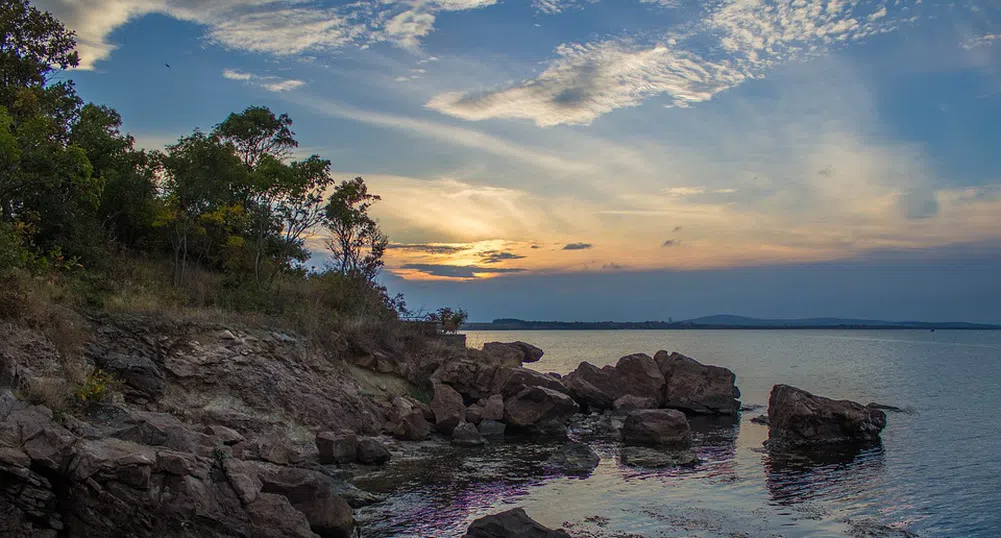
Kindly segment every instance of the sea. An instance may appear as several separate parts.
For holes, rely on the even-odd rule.
[[[363,537],[461,537],[471,520],[519,506],[543,525],[566,528],[573,536],[592,538],[615,537],[999,537],[1001,528],[1001,331],[920,330],[672,330],[662,331],[468,331],[468,346],[477,347],[488,341],[526,341],[545,350],[542,360],[529,366],[542,372],[569,373],[583,360],[599,366],[614,363],[622,356],[639,352],[676,351],[735,372],[745,410],[735,419],[693,419],[694,444],[701,463],[688,469],[642,470],[620,464],[617,442],[589,438],[586,429],[571,428],[571,436],[591,444],[603,459],[592,474],[572,478],[548,469],[544,460],[559,446],[521,441],[499,442],[482,449],[459,449],[432,442],[397,460],[376,476],[363,479],[359,485],[386,495],[386,501],[357,511]],[[824,396],[899,407],[901,412],[889,412],[881,446],[829,456],[776,457],[763,448],[768,428],[750,420],[765,413],[770,389],[781,382]]]

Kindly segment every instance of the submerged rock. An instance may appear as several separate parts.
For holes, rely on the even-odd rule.
[[[388,462],[391,458],[391,454],[383,443],[375,439],[362,439],[358,441],[357,456],[357,461],[363,464],[382,464]]]
[[[880,433],[886,424],[886,415],[883,411],[848,400],[836,400],[814,395],[801,389],[782,384],[773,386],[769,400],[768,417],[770,426],[767,444],[769,448],[791,448],[837,444],[872,444],[880,441]]]
[[[455,445],[466,447],[476,447],[485,445],[486,441],[479,431],[477,430],[476,426],[471,423],[466,422],[461,424],[454,429],[450,442]]]
[[[727,368],[702,364],[694,359],[678,353],[669,353],[663,350],[656,353],[655,360],[666,381],[664,400],[664,406],[702,414],[721,414],[728,415],[735,414],[740,408],[740,391],[735,385],[735,374]]]
[[[594,470],[600,462],[600,457],[587,444],[581,443],[569,443],[562,447],[547,460],[547,465],[558,468],[569,474],[587,474]]]
[[[909,414],[912,412],[910,410],[890,405],[882,404],[871,402],[866,407],[880,410],[898,413],[904,413]]]
[[[476,520],[471,524],[463,538],[571,538],[569,534],[562,530],[553,530],[543,526],[530,518],[521,507],[504,512],[484,517]]]
[[[621,431],[623,441],[628,444],[636,444],[653,446],[687,448],[691,442],[691,433],[690,426],[684,414],[680,411],[668,409],[659,409],[655,410],[639,410],[628,413]]]
[[[769,419],[767,415],[759,415],[750,419],[752,423],[768,426],[769,424]]]
[[[620,455],[621,461],[624,465],[648,468],[661,468],[678,466],[693,465],[697,463],[698,459],[694,451],[688,449],[678,450],[666,450],[644,447],[634,447],[628,446],[622,448]]]
[[[506,425],[501,422],[494,420],[482,420],[478,426],[478,430],[483,437],[488,438],[503,438],[506,429]]]

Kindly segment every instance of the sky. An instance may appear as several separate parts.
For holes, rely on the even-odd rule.
[[[159,149],[196,127],[207,130],[233,112],[258,103],[292,115],[302,157],[315,153],[331,160],[337,178],[361,176],[382,199],[372,210],[392,241],[382,281],[417,310],[445,304],[468,309],[471,319],[650,320],[728,313],[764,317],[833,316],[935,321],[954,320],[1001,323],[1001,4],[992,1],[838,0],[369,0],[350,3],[315,0],[36,0],[77,32],[82,66],[69,74],[85,99],[116,107],[140,146]]]

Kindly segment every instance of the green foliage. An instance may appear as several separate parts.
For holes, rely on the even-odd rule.
[[[373,203],[382,199],[378,195],[370,194],[366,185],[360,176],[352,180],[343,182],[336,187],[329,200],[326,211],[330,237],[326,243],[333,255],[335,269],[344,275],[357,275],[369,281],[373,281],[384,264],[383,255],[388,244],[388,240],[368,212]]]
[[[77,402],[86,405],[103,402],[109,399],[114,390],[116,390],[120,383],[114,376],[98,369],[87,375],[83,382],[76,386],[73,390],[73,394]]]
[[[433,399],[433,391],[426,388],[415,387],[410,390],[408,395],[418,401],[425,404],[430,404]]]
[[[444,332],[452,334],[457,333],[460,328],[468,320],[468,313],[464,310],[460,308],[454,310],[448,307],[444,307],[435,312],[430,313],[426,316],[426,320],[438,323]]]

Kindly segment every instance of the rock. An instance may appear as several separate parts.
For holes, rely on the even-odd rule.
[[[506,425],[501,422],[493,420],[482,420],[478,426],[478,430],[483,437],[488,438],[503,438],[506,427]]]
[[[484,408],[476,404],[473,404],[468,407],[466,411],[466,415],[465,419],[467,423],[478,424],[482,420],[482,416]]]
[[[488,358],[494,361],[501,366],[519,367],[524,363],[530,363],[539,361],[545,352],[539,348],[523,342],[518,341],[513,343],[490,342],[483,345],[482,351]]]
[[[899,413],[911,414],[910,410],[890,405],[882,404],[871,402],[866,407],[890,412]]]
[[[471,359],[461,359],[443,363],[431,376],[431,382],[436,385],[442,383],[451,387],[461,394],[471,399],[485,398],[498,391],[509,371],[492,363],[487,358],[482,361],[478,361]]]
[[[648,355],[640,353],[626,356],[619,359],[613,371],[621,396],[630,395],[653,400],[658,404],[654,408],[658,407],[663,397],[665,382],[664,376],[661,372],[656,361]]]
[[[218,437],[224,445],[228,445],[230,446],[241,442],[245,440],[241,434],[234,430],[225,426],[219,425],[209,425],[204,428],[203,432],[206,434]]]
[[[303,456],[287,437],[282,429],[262,434],[258,437],[233,446],[240,449],[241,459],[265,461],[281,465],[287,465],[302,462]]]
[[[769,399],[768,416],[770,428],[767,444],[769,448],[793,448],[817,445],[848,444],[869,445],[880,441],[880,433],[886,424],[886,414],[881,410],[864,406],[856,402],[845,400],[836,400],[814,395],[806,391],[786,385],[779,384],[773,387]]]
[[[476,520],[471,524],[463,538],[572,538],[563,530],[552,530],[539,524],[530,518],[521,507],[504,512],[484,517]]]
[[[438,383],[435,387],[434,397],[431,404],[432,411],[434,412],[436,420],[436,425],[441,432],[446,435],[451,435],[452,431],[458,425],[465,420],[465,409],[462,396],[451,387],[442,383]]]
[[[767,415],[759,415],[750,419],[752,423],[768,426],[769,424],[769,419]]]
[[[587,362],[581,362],[578,368],[563,378],[573,398],[588,410],[612,409],[614,401],[622,395],[614,375],[614,367],[610,366],[599,368]]]
[[[95,362],[99,368],[114,375],[126,383],[132,395],[152,400],[157,400],[166,392],[167,384],[163,374],[154,362],[149,358],[142,356],[118,354],[113,354],[107,357],[95,358]]]
[[[613,409],[616,411],[625,412],[642,409],[655,409],[659,407],[659,400],[649,397],[636,396],[628,394],[617,399],[613,403]]]
[[[223,468],[227,478],[241,501],[246,505],[254,502],[264,486],[258,475],[256,467],[241,460],[231,458],[224,461]]]
[[[466,422],[461,424],[452,431],[451,443],[458,446],[469,447],[476,447],[485,445],[486,441],[474,424]]]
[[[305,515],[291,506],[285,497],[273,494],[261,494],[251,503],[247,505],[246,510],[253,527],[253,538],[283,538],[287,537],[308,538],[315,538],[316,534],[312,532]]]
[[[301,468],[278,466],[266,463],[254,463],[259,477],[263,485],[264,494],[272,493],[284,496],[294,508],[304,514],[312,531],[323,537],[340,538],[350,538],[354,536],[355,523],[352,510],[345,500],[333,493],[334,479],[322,472]]]
[[[188,453],[163,450],[156,453],[156,469],[168,473],[180,476],[194,476],[201,479],[207,479],[214,461]]]
[[[526,368],[519,367],[508,369],[504,374],[506,378],[503,383],[499,392],[506,398],[518,393],[527,388],[537,386],[545,387],[565,394],[569,394],[569,390],[562,381],[545,374]]]
[[[579,411],[579,407],[573,399],[565,394],[551,389],[539,386],[527,388],[505,400],[505,408],[504,421],[511,426],[526,428],[554,422],[559,423],[565,423],[571,416]]]
[[[680,409],[695,413],[733,415],[740,409],[740,391],[735,385],[735,373],[725,368],[702,364],[691,358],[678,353],[669,353],[659,350],[655,356],[655,360],[666,381],[663,406]]]
[[[499,421],[503,420],[504,414],[504,397],[499,394],[495,394],[487,398],[481,417],[483,420]]]
[[[691,441],[691,432],[689,424],[684,414],[680,411],[668,409],[657,409],[655,410],[639,410],[630,412],[627,416],[621,431],[623,441],[628,444],[636,444],[663,447],[672,447],[687,448]]]
[[[391,454],[383,443],[375,439],[362,439],[358,441],[357,456],[357,461],[364,464],[383,464],[387,462],[391,459]]]
[[[424,439],[430,434],[431,426],[424,417],[423,413],[418,409],[415,410],[403,417],[391,432],[394,437],[398,439],[412,441],[419,441]]]
[[[698,460],[694,451],[688,449],[676,450],[667,450],[642,447],[626,446],[620,452],[620,457],[623,464],[629,466],[649,468],[660,468],[691,465],[697,464]]]
[[[321,463],[330,464],[345,464],[357,461],[358,448],[359,442],[357,436],[352,432],[343,432],[339,433],[329,432],[322,432],[315,438],[315,443],[319,453],[319,458]]]
[[[562,447],[547,460],[548,465],[559,468],[568,474],[578,475],[590,473],[600,462],[600,457],[587,444],[581,443],[569,443]]]

